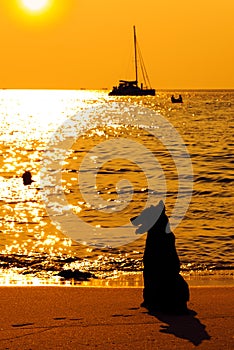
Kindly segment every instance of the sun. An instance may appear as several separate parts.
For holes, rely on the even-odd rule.
[[[49,0],[22,0],[22,5],[30,11],[35,12],[41,11],[46,8],[49,4]]]

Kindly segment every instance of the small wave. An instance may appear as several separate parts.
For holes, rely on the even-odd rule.
[[[15,254],[7,256],[5,255],[0,255],[0,275],[2,276],[11,274],[25,275],[40,278],[47,278],[47,279],[55,277],[62,279],[73,279],[81,281],[87,280],[91,278],[102,278],[100,279],[116,276],[122,272],[126,272],[130,273],[135,272],[141,272],[143,268],[142,253],[136,260],[130,257],[126,257],[118,252],[114,255],[101,255],[95,258],[87,259],[88,258],[82,259],[77,257],[67,256],[54,257],[44,254],[35,254],[30,256]],[[222,270],[225,271],[233,271],[234,267],[231,262],[226,261],[208,262],[210,263],[188,262],[184,261],[181,265],[181,269],[182,273],[192,273],[198,271],[209,272]]]

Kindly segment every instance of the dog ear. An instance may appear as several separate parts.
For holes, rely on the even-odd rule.
[[[137,219],[138,216],[134,216],[136,217],[130,218],[131,223],[133,223],[134,220]]]
[[[160,200],[158,205],[159,205],[161,209],[162,207],[162,212],[165,212],[165,205],[163,201],[164,200]]]

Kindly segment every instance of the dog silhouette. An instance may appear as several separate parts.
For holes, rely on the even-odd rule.
[[[151,311],[155,311],[179,314],[184,314],[188,313],[187,304],[189,300],[189,286],[180,274],[180,262],[175,245],[175,235],[171,232],[168,218],[165,212],[165,206],[162,200],[158,204],[158,205],[147,208],[138,216],[131,219],[132,224],[137,227],[136,232],[138,235],[147,231],[147,235],[143,260],[144,267],[143,271],[144,283],[143,297],[144,301],[142,305]]]

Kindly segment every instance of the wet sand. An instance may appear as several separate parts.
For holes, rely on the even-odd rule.
[[[0,298],[1,302],[0,315],[0,349],[20,350],[77,349],[96,349],[103,350],[108,349],[161,350],[182,349],[187,350],[196,348],[205,349],[230,350],[234,348],[233,327],[234,287],[190,287],[191,299],[189,303],[189,308],[194,311],[194,315],[184,316],[171,316],[162,314],[150,315],[146,309],[139,307],[142,300],[142,288],[100,288],[78,287],[17,287],[0,287]]]

